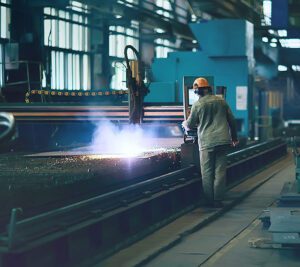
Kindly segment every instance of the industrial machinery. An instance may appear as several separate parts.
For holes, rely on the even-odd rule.
[[[165,108],[161,111],[154,107],[143,108],[144,98],[149,91],[144,82],[144,73],[143,66],[138,51],[130,45],[125,47],[124,54],[126,62],[126,82],[128,90],[93,90],[89,91],[79,90],[50,90],[44,89],[32,90],[26,94],[26,104],[13,104],[1,103],[1,110],[12,113],[16,118],[19,135],[15,147],[17,149],[46,150],[57,149],[58,146],[70,146],[74,142],[84,144],[90,143],[94,131],[97,124],[105,120],[135,124],[145,121],[150,122],[160,119],[167,113],[169,115],[162,120],[169,122],[171,120],[182,121],[182,107]],[[128,53],[132,51],[136,58],[135,60],[129,59]],[[128,98],[128,108],[123,104]],[[31,102],[52,102],[50,103],[41,103],[37,104]],[[65,101],[69,103],[60,104]],[[72,133],[78,132],[76,136]]]
[[[188,51],[170,52],[167,58],[159,58],[155,59],[152,65],[153,81],[150,87],[150,92],[144,100],[148,103],[182,103],[183,89],[182,82],[185,76],[196,76],[213,77],[216,85],[224,85],[228,88],[226,99],[231,108],[234,115],[237,120],[237,125],[239,136],[253,136],[253,119],[254,115],[253,94],[254,53],[253,44],[253,25],[245,20],[221,19],[189,24],[199,46],[197,51]]]
[[[300,231],[300,154],[295,136],[293,139],[293,150],[295,162],[295,180],[292,182],[286,182],[283,187],[276,206],[272,206],[267,210],[263,214],[260,218],[264,225],[272,235],[272,239],[264,238],[258,238],[251,240],[250,245],[253,247],[261,247],[263,248],[268,247],[272,248],[285,247],[300,247],[300,239],[299,235]]]
[[[294,136],[293,145],[293,149],[295,161],[295,178],[294,182],[288,182],[284,184],[279,200],[277,207],[270,208],[270,226],[268,231],[272,233],[272,242],[276,244],[280,244],[283,246],[300,246],[300,239],[299,235],[300,229],[300,154],[297,145],[296,139]]]
[[[143,112],[143,105],[144,97],[148,94],[149,90],[145,85],[143,80],[144,76],[142,64],[138,51],[131,45],[127,45],[124,50],[124,55],[126,62],[126,83],[128,90],[129,120],[129,122],[134,124],[142,122]],[[135,60],[129,60],[128,55],[128,50],[132,50],[135,55],[137,59]]]

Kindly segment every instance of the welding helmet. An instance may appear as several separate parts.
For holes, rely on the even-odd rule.
[[[195,94],[201,95],[205,95],[206,94],[212,90],[211,87],[208,82],[205,78],[200,77],[194,80],[193,87]]]

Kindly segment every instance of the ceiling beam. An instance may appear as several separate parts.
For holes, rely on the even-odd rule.
[[[228,1],[220,0],[204,0],[200,1],[196,0],[190,0],[189,2],[192,8],[196,15],[201,13],[201,11],[205,12],[217,18],[242,18],[246,19],[255,24],[260,24],[260,15],[259,8],[250,6],[240,1],[234,0],[226,0]]]
[[[158,14],[152,10],[146,9],[141,6],[133,4],[129,6],[119,3],[115,0],[101,0],[103,1],[95,0],[78,0],[88,5],[96,11],[111,15],[112,16],[119,15],[130,20],[136,20],[143,24],[147,28],[152,29],[156,28],[160,28],[175,35],[180,38],[188,40],[193,40],[194,38],[192,33],[187,24],[181,23],[174,19],[169,19]]]

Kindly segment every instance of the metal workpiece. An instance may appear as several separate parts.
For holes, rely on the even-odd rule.
[[[295,169],[295,180],[292,182],[287,182],[283,185],[280,196],[279,195],[278,207],[300,207],[300,154],[296,140],[295,136],[293,139],[292,146],[293,153],[294,157]]]
[[[278,200],[278,206],[281,207],[299,207],[300,205],[300,195],[298,192],[298,185],[296,181],[292,181],[294,182],[286,182],[283,186]]]
[[[292,182],[286,182],[283,186],[278,200],[275,205],[271,207],[268,211],[261,219],[265,225],[269,226],[268,230],[272,235],[272,239],[270,242],[271,244],[280,245],[281,247],[294,246],[298,246],[299,248],[300,242],[299,234],[300,230],[300,205],[299,182],[299,178],[300,156],[297,143],[293,141],[293,151],[295,163],[295,180]]]
[[[270,208],[270,226],[268,231],[272,233],[272,242],[276,244],[280,244],[283,246],[291,246],[295,245],[300,246],[300,239],[299,235],[300,229],[300,208],[298,203],[298,207],[274,207]]]

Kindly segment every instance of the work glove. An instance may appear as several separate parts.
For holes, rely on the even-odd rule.
[[[231,146],[232,145],[234,147],[235,147],[239,144],[239,140],[232,140]]]
[[[186,132],[190,130],[187,124],[187,121],[183,121],[181,125],[182,127]]]

